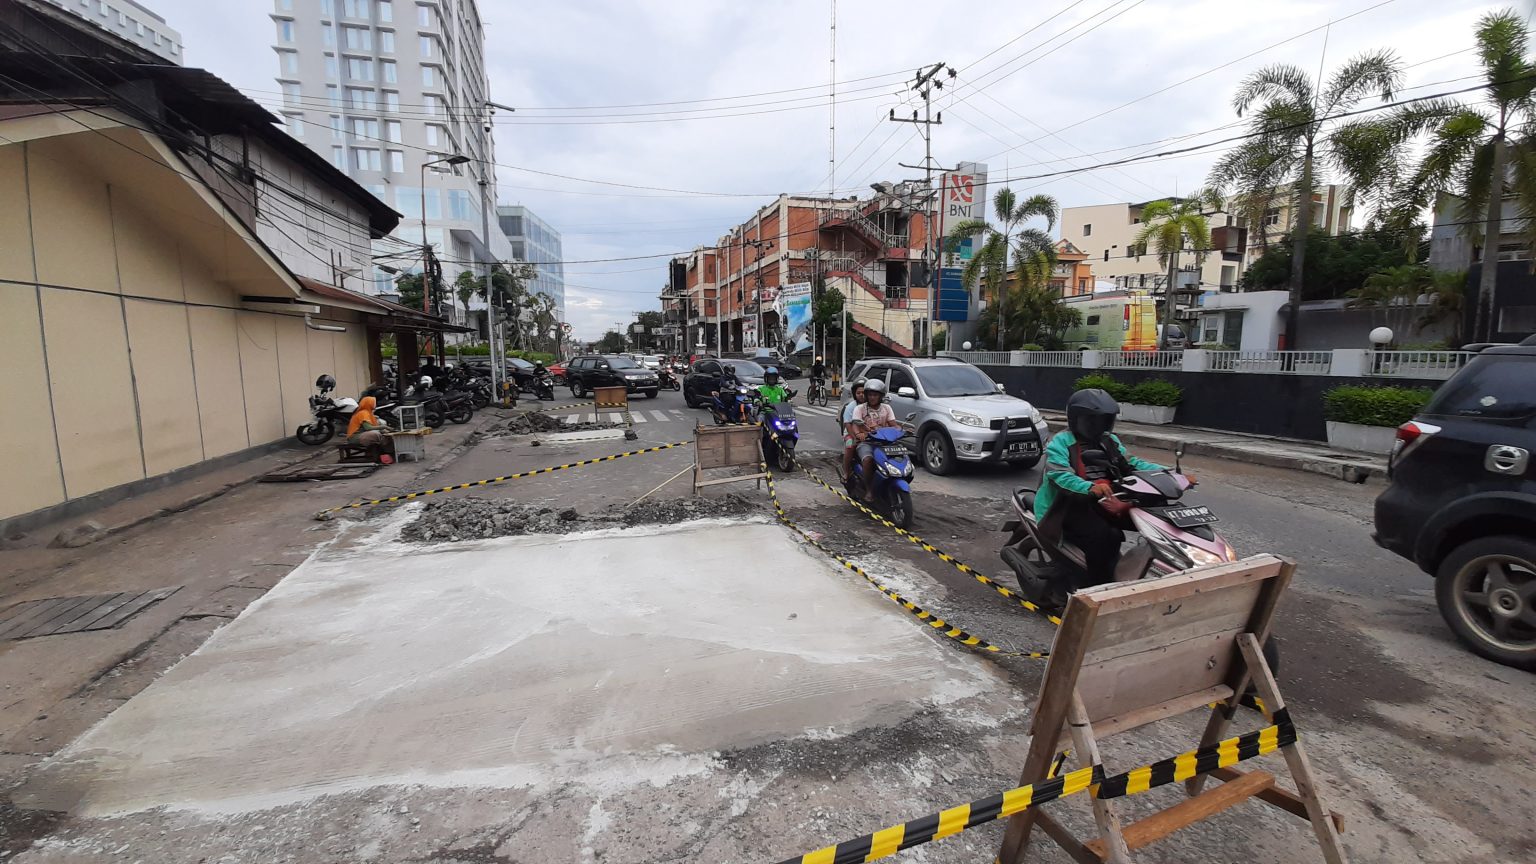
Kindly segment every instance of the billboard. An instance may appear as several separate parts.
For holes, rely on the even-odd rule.
[[[953,227],[967,220],[988,220],[990,215],[987,187],[987,166],[977,163],[959,163],[956,171],[944,173],[941,178],[939,222],[939,237],[946,237]],[[973,257],[977,241],[975,237],[964,240],[954,251],[941,253],[937,310],[938,321],[963,322],[973,318],[971,298],[961,282],[961,272],[965,263]]]
[[[785,344],[795,343],[809,331],[812,314],[812,283],[805,282],[782,286],[773,306],[780,316],[782,334]]]

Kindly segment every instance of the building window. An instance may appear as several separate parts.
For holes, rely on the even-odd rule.
[[[1082,231],[1082,236],[1086,237],[1091,236],[1092,232],[1092,224],[1084,224]]]
[[[1280,221],[1280,213],[1279,208],[1267,208],[1263,217],[1262,223],[1265,227],[1278,225]]]
[[[431,58],[434,54],[434,43],[432,37],[428,36],[419,36],[419,53],[422,58]]]
[[[332,146],[332,163],[338,170],[347,171],[347,165],[345,153],[345,148],[338,146]]]
[[[353,148],[354,165],[357,170],[366,170],[377,171],[382,170],[381,153],[377,148]]]
[[[348,87],[347,92],[347,98],[348,106],[355,109],[361,109],[372,110],[376,108],[376,100],[375,93],[372,89]]]
[[[365,18],[370,18],[370,0],[343,0],[343,14],[348,17]]]
[[[331,134],[332,140],[344,140],[344,135],[343,118],[338,115],[331,115],[330,120]]]
[[[371,50],[372,46],[371,30],[367,27],[345,26],[342,27],[344,47],[350,50]]]
[[[301,104],[301,89],[299,84],[290,82],[283,82],[281,85],[285,105],[298,106]]]
[[[380,0],[377,4],[378,21],[388,23],[393,21],[393,6],[391,0]]]
[[[283,76],[296,77],[299,71],[298,53],[294,51],[279,51],[280,65]]]
[[[469,192],[461,189],[450,189],[448,193],[449,218],[454,220],[467,221],[471,219],[474,210]]]
[[[323,47],[334,48],[336,45],[336,39],[335,28],[330,22],[326,22],[322,24]]]
[[[384,91],[384,103],[387,111],[398,112],[400,108],[398,92],[392,91]]]
[[[379,31],[379,46],[381,52],[391,54],[395,53],[395,31],[385,30]]]
[[[333,55],[328,54],[324,57],[326,78],[335,79],[339,77],[339,67],[337,58]]]
[[[385,122],[384,126],[385,132],[385,138],[392,143],[402,143],[402,125],[400,121],[391,120]]]
[[[417,187],[396,186],[394,191],[395,199],[393,206],[397,211],[401,213],[405,220],[419,220],[421,216],[421,210],[420,199],[421,189]]]
[[[329,105],[335,108],[341,108],[340,90],[337,85],[326,85],[327,96]]]
[[[426,218],[430,220],[438,220],[442,218],[441,207],[441,202],[439,190],[434,188],[430,188],[426,190],[426,196],[425,203],[426,207],[425,214]]]
[[[347,77],[353,80],[370,81],[374,80],[374,67],[372,59],[354,58],[348,57],[346,61],[347,67]]]
[[[320,5],[322,15],[329,16],[334,15],[334,0],[321,0]]]
[[[282,19],[276,22],[277,36],[279,42],[287,44],[294,42],[294,23],[292,20]]]
[[[426,5],[418,5],[417,12],[418,25],[424,27],[434,27],[436,18],[434,12],[434,8]]]
[[[425,87],[434,87],[438,86],[438,76],[435,67],[428,65],[421,66],[422,84]]]
[[[393,84],[398,82],[397,75],[397,66],[395,62],[380,60],[380,67],[381,79],[383,83]]]
[[[301,115],[293,114],[284,114],[285,124],[290,135],[299,139],[303,139],[304,123]]]
[[[293,11],[293,0],[278,0],[278,4],[277,8],[281,11]]]
[[[404,155],[403,151],[397,150],[388,150],[388,157],[390,171],[397,173],[404,173]]]
[[[377,120],[362,118],[349,118],[351,135],[355,138],[372,139],[377,139],[379,129]]]
[[[425,124],[425,140],[427,145],[433,147],[440,146],[440,142],[443,128],[435,124]]]
[[[428,94],[423,96],[423,104],[427,113],[435,115],[441,113],[441,98],[432,94]]]

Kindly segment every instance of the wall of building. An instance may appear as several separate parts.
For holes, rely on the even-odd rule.
[[[117,36],[157,55],[174,64],[183,63],[182,37],[179,32],[169,27],[164,18],[131,0],[46,0],[51,4],[72,13]],[[279,0],[290,3],[294,0]]]
[[[366,382],[366,332],[351,313],[337,312],[316,317],[348,327],[340,333],[309,330],[302,318],[240,309],[240,293],[216,278],[213,269],[156,218],[154,201],[135,201],[81,165],[68,141],[48,139],[0,148],[0,188],[15,191],[0,214],[0,337],[6,347],[7,373],[0,376],[0,439],[26,458],[7,460],[0,514],[5,519],[285,437],[308,417],[307,397],[318,374],[335,374],[341,393],[357,393]]]

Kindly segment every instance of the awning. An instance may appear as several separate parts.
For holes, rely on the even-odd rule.
[[[373,296],[345,289],[300,275],[298,280],[309,300],[316,303],[365,313],[373,318],[369,323],[384,330],[407,330],[435,332],[476,333],[475,328],[449,323],[442,318]]]

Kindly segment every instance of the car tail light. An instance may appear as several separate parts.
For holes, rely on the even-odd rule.
[[[1398,427],[1395,434],[1396,439],[1389,460],[1389,468],[1430,437],[1439,432],[1442,427],[1417,420],[1411,420]]]

